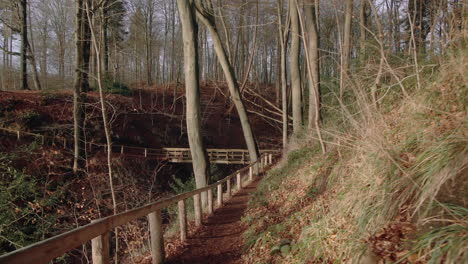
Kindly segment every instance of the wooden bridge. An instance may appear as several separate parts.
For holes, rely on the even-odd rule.
[[[165,258],[164,249],[163,227],[162,223],[161,210],[176,203],[178,204],[178,219],[180,227],[180,239],[184,242],[187,238],[187,226],[186,199],[193,199],[195,226],[202,226],[203,212],[213,213],[215,205],[213,192],[216,192],[216,207],[223,207],[223,202],[232,196],[232,185],[235,190],[240,190],[254,179],[256,169],[265,170],[268,165],[272,164],[272,154],[264,154],[259,160],[244,168],[209,186],[154,202],[138,208],[107,217],[95,220],[88,224],[59,235],[17,250],[0,257],[0,264],[46,263],[72,250],[81,246],[91,240],[92,250],[92,260],[94,264],[100,264],[109,263],[109,231],[140,218],[146,217],[149,223],[152,260],[153,264],[163,263]],[[206,193],[208,198],[207,208],[202,208],[200,198],[202,193]],[[226,185],[226,193],[223,192],[223,185]]]
[[[192,163],[191,153],[189,148],[163,148],[159,149],[121,145],[112,144],[112,152],[117,155],[121,155],[145,158],[150,159],[164,160],[173,163]],[[207,149],[207,154],[211,163],[220,164],[238,164],[245,165],[250,163],[250,156],[248,150],[244,149]],[[39,141],[43,144],[49,143],[55,146],[60,146],[64,148],[71,147],[73,143],[67,139],[62,137],[46,137],[43,135],[4,128],[0,128],[0,132],[10,135],[15,135],[19,141],[24,138],[32,138]],[[86,147],[88,151],[96,151],[100,149],[107,151],[107,145],[98,143],[87,142]],[[260,150],[260,154],[276,154],[279,152],[275,150]]]

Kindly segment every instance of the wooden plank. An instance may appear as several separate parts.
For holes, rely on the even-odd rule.
[[[221,184],[217,186],[217,203],[218,207],[221,207],[223,203],[222,192],[222,184]]]
[[[195,224],[197,227],[202,225],[202,212],[200,194],[196,194],[193,196],[194,204],[194,208]]]
[[[211,214],[213,213],[213,191],[214,190],[210,189],[207,191],[208,201],[208,213]]]
[[[186,241],[187,237],[187,218],[186,213],[185,200],[182,200],[178,202],[178,214],[180,230],[180,237],[182,242]]]
[[[231,183],[230,178],[227,182],[227,197],[228,199],[231,198]]]
[[[92,263],[95,264],[105,264],[109,263],[110,258],[109,253],[109,232],[107,232],[93,239],[92,240]]]
[[[105,264],[109,263],[110,259],[109,252],[109,232],[105,232],[105,233],[97,237],[92,239],[91,243],[92,247],[92,258],[93,264]]]
[[[150,231],[151,252],[152,254],[152,264],[161,264],[164,262],[165,254],[164,249],[163,232],[162,223],[161,210],[158,209],[154,212],[148,213],[148,219]]]

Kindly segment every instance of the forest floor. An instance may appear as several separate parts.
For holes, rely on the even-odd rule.
[[[211,263],[215,264],[218,263],[229,264],[242,263],[241,258],[244,246],[244,239],[242,235],[247,228],[247,225],[241,221],[248,204],[251,195],[256,188],[259,178],[258,178],[233,195],[231,199],[227,201],[211,215],[204,220],[202,227],[187,239],[186,243],[172,255],[168,256],[166,263],[189,263],[193,264],[200,263]]]

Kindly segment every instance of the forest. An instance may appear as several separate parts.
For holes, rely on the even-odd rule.
[[[302,263],[415,264],[468,262],[468,181],[467,64],[468,2],[461,0],[39,0],[0,0],[0,263]]]

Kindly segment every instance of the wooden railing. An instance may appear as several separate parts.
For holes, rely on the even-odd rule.
[[[180,229],[180,237],[183,242],[187,237],[187,228],[186,205],[185,200],[191,198],[194,200],[195,224],[200,227],[202,223],[203,213],[200,197],[202,193],[206,193],[208,199],[206,211],[210,215],[214,209],[214,198],[213,191],[217,192],[217,204],[220,208],[223,204],[223,185],[226,184],[226,192],[224,195],[228,200],[232,194],[233,185],[239,190],[247,183],[252,181],[254,176],[258,175],[255,171],[260,171],[265,169],[267,165],[272,164],[273,154],[265,154],[257,161],[217,182],[206,187],[157,201],[141,207],[114,215],[107,217],[95,220],[86,225],[17,250],[0,257],[0,264],[46,263],[92,240],[92,258],[94,264],[101,264],[108,263],[109,257],[109,232],[115,228],[128,223],[134,220],[147,216],[149,224],[152,259],[152,264],[158,264],[164,262],[164,243],[161,210],[176,203],[178,204],[178,214]],[[233,180],[236,184],[232,184]]]
[[[130,156],[143,157],[152,159],[163,160],[174,163],[192,163],[190,148],[163,148],[159,149],[121,145],[112,144],[112,153]],[[245,165],[250,163],[250,156],[248,150],[244,149],[207,149],[207,153],[210,161],[210,163],[225,164],[240,164]],[[72,142],[69,142],[66,138],[60,137],[46,137],[42,135],[4,128],[0,128],[0,132],[16,135],[17,139],[19,140],[23,138],[33,138],[42,142],[42,144],[49,142],[53,145],[59,145],[65,148],[72,146]],[[88,151],[100,149],[107,151],[107,146],[103,144],[91,142],[87,142],[86,145]],[[277,150],[260,150],[260,154],[277,154]]]

